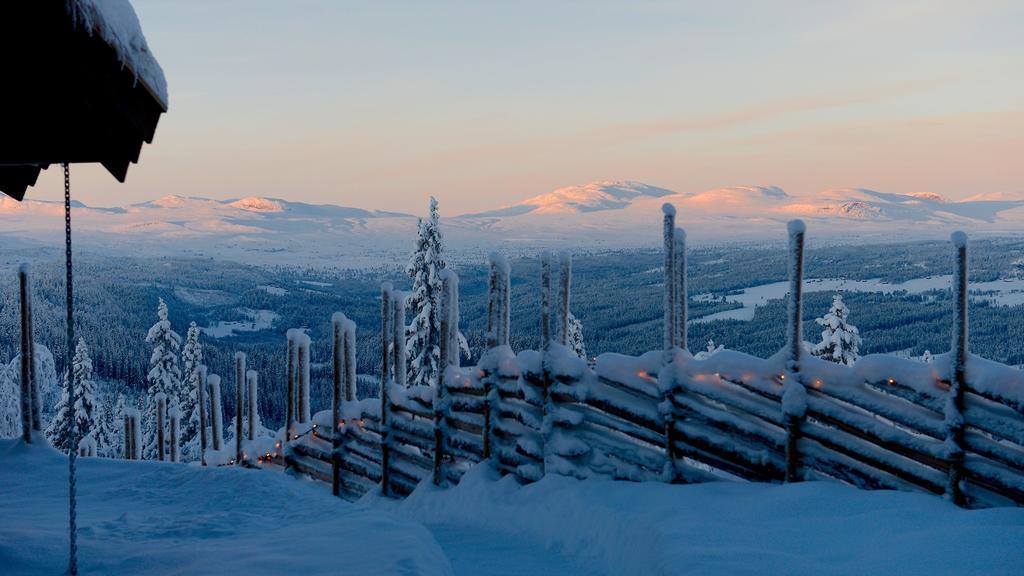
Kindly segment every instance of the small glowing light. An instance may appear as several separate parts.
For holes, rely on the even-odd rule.
[[[889,378],[888,380],[888,384],[892,385],[895,384],[895,380],[893,378]]]
[[[785,378],[785,374],[780,374],[779,377],[780,380],[784,380]]]

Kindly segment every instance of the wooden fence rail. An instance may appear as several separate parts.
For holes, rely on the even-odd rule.
[[[383,378],[380,398],[354,400],[354,323],[336,315],[333,409],[313,415],[311,431],[287,442],[280,456],[292,469],[333,484],[336,495],[355,499],[378,486],[386,494],[405,496],[426,480],[441,486],[457,482],[470,466],[486,460],[502,472],[532,483],[547,474],[643,481],[698,482],[724,479],[769,482],[831,479],[865,489],[900,489],[940,494],[965,507],[1024,505],[1024,375],[1020,370],[970,355],[967,346],[967,237],[954,234],[956,317],[952,351],[927,363],[881,355],[865,356],[852,366],[830,363],[807,354],[800,335],[804,224],[790,224],[790,297],[786,348],[767,360],[728,350],[694,356],[685,349],[686,298],[685,236],[674,224],[674,210],[665,209],[665,348],[636,357],[605,353],[591,366],[566,347],[572,260],[561,256],[555,281],[551,255],[542,256],[542,349],[513,352],[509,345],[509,268],[506,260],[492,255],[489,280],[488,349],[475,367],[458,366],[458,287],[454,273],[445,273],[441,318],[441,376],[437,387],[405,387],[404,349],[400,349],[403,296],[385,285],[382,295]]]

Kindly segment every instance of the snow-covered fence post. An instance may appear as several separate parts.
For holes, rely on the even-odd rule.
[[[558,337],[559,343],[563,346],[568,346],[569,340],[571,280],[572,274],[572,259],[571,254],[567,251],[560,254],[560,262],[558,316]]]
[[[499,354],[494,348],[507,346],[509,342],[510,313],[509,309],[510,273],[508,261],[499,253],[490,253],[489,258],[490,264],[488,349],[479,365],[481,372],[480,380],[484,387],[483,412],[484,421],[483,432],[483,451],[482,455],[485,460],[492,458],[494,441],[494,426],[500,417],[500,399],[497,382],[500,378]]]
[[[235,462],[240,464],[242,460],[244,428],[243,426],[244,404],[245,377],[246,367],[246,354],[240,351],[235,353],[234,358],[235,392],[235,443],[236,449]]]
[[[395,290],[392,296],[392,304],[393,312],[392,327],[393,371],[395,384],[405,388],[407,380],[405,318],[406,316],[406,294]]]
[[[458,331],[458,277],[451,269],[444,269],[442,273],[442,289],[440,317],[440,367],[437,387],[434,392],[433,401],[435,441],[433,479],[434,486],[446,487],[448,476],[447,463],[448,457],[447,453],[449,405],[450,401],[447,386],[449,368],[458,367],[459,349],[457,337]]]
[[[127,460],[133,459],[133,453],[132,443],[133,435],[131,427],[131,419],[127,411],[123,413],[123,458]]]
[[[487,278],[487,350],[484,354],[485,356],[498,346],[498,321],[500,304],[498,294],[498,262],[496,261],[498,254],[492,252],[489,256],[489,274]],[[490,420],[492,416],[490,412],[490,390],[495,389],[490,377],[490,367],[480,358],[480,381],[483,385],[483,460],[490,459]]]
[[[211,374],[207,376],[207,381],[209,388],[210,401],[211,423],[212,447],[214,451],[218,451],[222,449],[223,435],[223,420],[221,392],[221,377],[215,374]]]
[[[498,282],[500,310],[498,317],[498,325],[499,331],[497,341],[498,346],[510,345],[510,314],[511,306],[510,301],[511,297],[510,292],[511,278],[509,261],[504,257],[499,255],[498,265],[499,277]]]
[[[356,347],[356,327],[355,322],[346,318],[343,327],[344,331],[343,352],[345,364],[344,396],[346,402],[354,402],[356,399]]]
[[[953,326],[952,357],[949,392],[945,409],[945,420],[946,442],[949,452],[948,482],[946,489],[946,496],[959,506],[964,506],[966,502],[962,485],[964,474],[964,451],[965,437],[963,412],[964,408],[964,394],[966,390],[966,367],[968,348],[968,287],[967,264],[967,236],[963,231],[957,231],[952,234],[951,239],[955,249],[955,268],[953,278],[953,289],[955,293],[955,312]]]
[[[246,381],[248,390],[247,397],[247,425],[247,437],[250,441],[255,440],[257,428],[260,426],[258,407],[258,373],[254,370],[246,370]]]
[[[382,354],[381,381],[379,394],[381,402],[380,418],[382,494],[386,496],[390,496],[390,438],[389,420],[390,403],[389,396],[390,375],[389,366],[390,362],[391,330],[389,329],[391,321],[391,306],[392,284],[386,282],[381,284],[381,338]]]
[[[676,208],[668,203],[662,205],[663,215],[664,277],[664,290],[663,307],[664,311],[663,330],[664,334],[663,339],[664,359],[663,363],[667,364],[671,361],[672,351],[676,344],[675,292],[677,284],[675,270],[676,261],[675,256],[675,222]]]
[[[22,438],[27,443],[32,443],[32,429],[39,429],[33,424],[36,417],[34,391],[38,396],[38,390],[33,390],[34,356],[34,349],[32,337],[31,292],[29,284],[29,268],[27,264],[22,264],[19,269],[21,336],[20,389],[20,405],[22,428]]]
[[[497,326],[498,300],[498,273],[496,259],[496,254],[491,253],[489,257],[489,266],[488,289],[487,312],[486,343],[488,350],[497,346],[498,330]]]
[[[130,409],[125,411],[130,420],[130,444],[131,446],[130,459],[135,460],[141,459],[143,445],[142,438],[141,415],[139,409]]]
[[[779,376],[783,381],[782,408],[786,431],[786,444],[785,449],[786,463],[785,478],[786,482],[799,481],[798,467],[799,463],[798,442],[800,435],[800,425],[806,414],[806,393],[800,380],[800,363],[803,346],[801,329],[802,315],[802,289],[804,242],[806,227],[802,220],[793,220],[788,223],[789,245],[788,272],[789,276],[789,286],[786,370],[790,377],[786,379],[786,372]]]
[[[551,305],[551,254],[548,252],[544,252],[541,257],[541,351],[545,351],[549,346],[551,339],[551,335],[550,331],[551,325],[550,311]]]
[[[295,329],[290,329],[286,332],[287,342],[287,357],[286,361],[287,379],[286,419],[285,430],[285,440],[290,442],[294,437],[294,427],[296,410],[295,407],[296,379],[295,375],[297,360],[296,336],[297,332]]]
[[[180,410],[178,406],[173,406],[168,410],[170,443],[169,450],[169,457],[171,462],[179,462],[179,444]]]
[[[308,334],[304,332],[299,332],[296,338],[297,350],[297,364],[296,368],[299,388],[298,395],[298,413],[297,418],[300,423],[311,423],[310,386],[310,352],[311,340]]]
[[[201,465],[206,466],[206,451],[208,442],[207,435],[207,400],[206,396],[207,376],[207,367],[204,365],[199,365],[197,369],[198,378],[196,379],[198,406],[199,417],[200,453],[200,457]]]
[[[346,318],[341,312],[335,312],[332,316],[332,363],[333,373],[332,402],[332,426],[333,430],[332,441],[332,494],[340,497],[341,481],[341,456],[339,452],[341,445],[342,423],[341,405],[343,401],[343,385],[345,377],[344,354],[344,325]]]
[[[157,455],[159,461],[164,461],[166,454],[165,433],[166,417],[167,397],[165,393],[161,392],[155,395],[154,399],[156,403],[156,414],[157,424],[156,428],[157,446]]]
[[[687,300],[688,288],[686,242],[686,235],[684,230],[676,227],[674,243],[674,269],[675,285],[673,289],[675,297],[675,308],[673,312],[676,325],[676,344],[684,350],[688,350],[688,329],[687,325],[688,313],[688,304]]]

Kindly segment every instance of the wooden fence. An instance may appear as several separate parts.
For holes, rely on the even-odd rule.
[[[806,354],[800,332],[804,228],[800,222],[790,223],[790,296],[786,348],[767,360],[728,350],[696,358],[685,349],[686,304],[685,237],[674,225],[674,211],[665,209],[665,348],[636,357],[604,353],[591,367],[567,348],[571,260],[561,257],[556,288],[550,255],[542,257],[542,350],[514,353],[509,346],[509,266],[500,256],[491,259],[488,341],[490,348],[474,368],[457,365],[458,287],[454,273],[445,274],[440,341],[442,368],[438,387],[405,387],[402,296],[385,285],[382,296],[383,381],[380,398],[355,400],[354,324],[339,313],[334,316],[334,402],[331,409],[314,415],[309,423],[291,423],[278,458],[295,471],[332,483],[335,494],[354,499],[379,486],[386,495],[405,496],[427,478],[441,486],[457,482],[468,467],[483,460],[527,483],[549,474],[642,481],[699,482],[725,479],[766,482],[833,479],[861,488],[912,490],[944,495],[963,507],[1024,505],[1024,375],[1017,369],[969,355],[967,347],[967,237],[955,233],[955,322],[952,351],[927,363],[881,355],[865,356],[852,367],[827,362]]]

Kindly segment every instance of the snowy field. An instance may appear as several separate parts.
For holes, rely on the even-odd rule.
[[[938,497],[894,492],[861,492],[838,484],[808,483],[782,486],[730,483],[691,485],[639,484],[551,477],[523,488],[481,466],[471,470],[459,486],[443,492],[424,484],[405,502],[369,496],[354,505],[331,497],[325,485],[269,471],[200,468],[162,463],[81,459],[79,523],[83,574],[346,574],[591,575],[898,574],[902,575],[1019,574],[1024,570],[1024,509],[959,510]],[[0,566],[2,574],[59,574],[64,569],[66,506],[66,460],[48,449],[26,448],[15,440],[0,443]]]
[[[838,292],[836,291],[891,293],[903,291],[909,294],[918,294],[935,290],[947,290],[951,287],[952,275],[945,275],[913,279],[900,283],[888,283],[877,279],[867,280],[823,279],[806,279],[804,285],[804,292]],[[698,318],[691,321],[698,323],[732,319],[747,321],[753,319],[756,308],[772,300],[783,299],[788,292],[789,284],[787,280],[747,288],[735,294],[727,295],[725,300],[742,304],[742,308],[723,311]],[[1002,279],[1002,280],[983,282],[971,282],[970,286],[971,298],[987,300],[996,305],[1009,306],[1024,304],[1024,279]],[[707,301],[714,297],[709,294],[694,296],[694,300]]]
[[[274,322],[281,317],[275,312],[270,310],[259,310],[241,309],[240,312],[249,317],[252,321],[222,321],[210,326],[201,328],[203,333],[213,338],[222,338],[229,337],[242,332],[254,332],[271,328]]]

